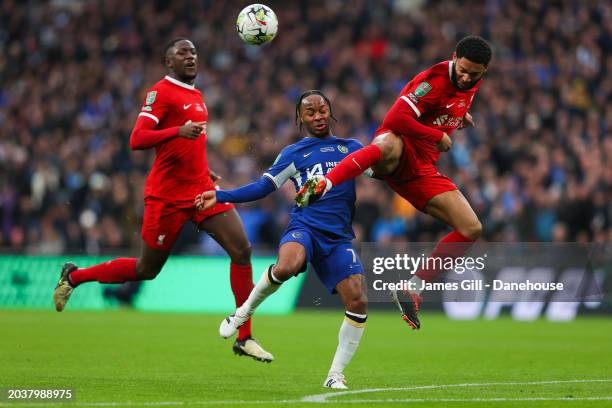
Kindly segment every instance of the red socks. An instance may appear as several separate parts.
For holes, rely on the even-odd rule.
[[[243,265],[232,263],[230,265],[230,282],[232,291],[235,299],[236,307],[240,307],[247,299],[254,286],[252,278],[252,268],[251,264]],[[239,328],[238,340],[243,340],[251,336],[251,319],[250,319]]]
[[[474,241],[462,235],[458,231],[454,230],[442,238],[430,255],[431,258],[438,257],[443,258],[447,257],[456,258],[466,254]],[[425,281],[430,282],[443,272],[445,270],[429,269],[421,269],[416,274],[416,276]]]
[[[382,159],[382,153],[379,147],[373,144],[371,144],[350,154],[346,157],[329,172],[326,176],[332,183],[333,187],[345,182],[356,177],[378,162]]]
[[[86,268],[80,268],[74,271],[69,274],[69,280],[74,287],[84,282],[95,281],[102,283],[123,283],[127,281],[132,281],[139,280],[136,275],[136,268],[137,258],[119,258]]]

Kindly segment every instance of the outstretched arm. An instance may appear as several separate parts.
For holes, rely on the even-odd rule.
[[[265,197],[276,190],[276,186],[272,180],[267,176],[263,176],[257,181],[249,184],[232,190],[212,190],[204,192],[196,196],[195,201],[195,205],[198,210],[202,211],[212,207],[218,202],[226,202],[237,203],[255,201]]]
[[[216,197],[218,202],[225,202],[238,203],[255,201],[263,198],[276,190],[276,186],[269,177],[263,176],[257,181],[249,184],[232,190],[222,190],[216,191]]]

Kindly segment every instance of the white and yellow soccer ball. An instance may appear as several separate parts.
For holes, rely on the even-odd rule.
[[[252,45],[261,45],[269,42],[273,40],[277,33],[278,27],[278,20],[276,15],[272,9],[262,4],[251,4],[243,9],[238,15],[236,23],[236,29],[241,39],[246,43]]]

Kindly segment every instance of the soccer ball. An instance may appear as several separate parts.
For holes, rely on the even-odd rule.
[[[244,8],[238,15],[236,23],[236,29],[241,39],[246,43],[252,45],[261,45],[271,41],[276,36],[278,28],[278,21],[276,16],[272,9],[262,4],[253,4]]]

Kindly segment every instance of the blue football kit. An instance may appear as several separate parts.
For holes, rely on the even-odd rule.
[[[305,248],[307,262],[311,263],[318,277],[330,292],[334,293],[337,284],[352,274],[362,274],[363,270],[357,253],[351,242],[355,236],[351,225],[355,209],[355,180],[350,180],[333,188],[317,201],[306,207],[294,206],[291,211],[289,223],[282,237],[279,247],[288,242],[297,242]],[[258,200],[278,189],[288,180],[292,181],[297,192],[309,178],[318,175],[324,176],[332,169],[347,155],[363,147],[361,143],[353,139],[343,139],[332,136],[323,138],[307,137],[283,149],[273,164],[257,182],[232,190],[217,190],[217,202],[244,202]]]

